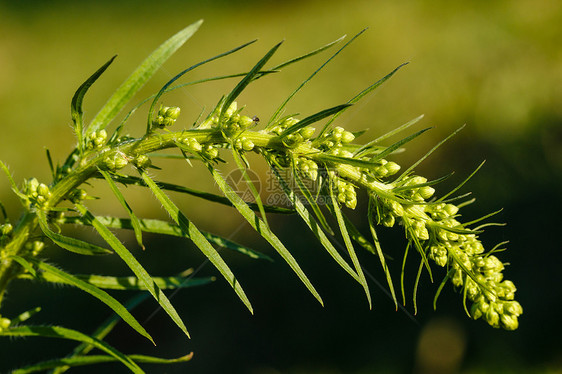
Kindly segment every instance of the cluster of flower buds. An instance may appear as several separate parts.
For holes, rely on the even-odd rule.
[[[391,161],[390,162],[384,159],[382,159],[377,162],[379,166],[374,167],[371,171],[378,179],[391,176],[395,174],[400,170],[400,166],[396,163]]]
[[[158,112],[156,118],[152,122],[152,128],[162,128],[170,126],[174,124],[179,116],[180,112],[180,107],[171,107],[161,106]]]
[[[88,134],[87,133],[86,139],[85,146],[87,150],[99,149],[103,147],[106,143],[107,139],[107,132],[103,129],[98,131],[93,131]]]
[[[24,246],[27,251],[33,256],[37,256],[42,250],[46,244],[42,241],[38,240],[33,240],[35,241],[30,241],[26,242],[25,246]]]
[[[299,121],[298,119],[291,117],[289,117],[284,119],[269,129],[269,132],[279,136],[288,128],[298,123]]]
[[[295,148],[300,144],[307,141],[314,135],[315,129],[312,127],[307,126],[295,132],[283,137],[282,141],[285,146],[289,148]]]
[[[126,166],[129,162],[128,157],[124,154],[120,152],[115,152],[103,158],[101,165],[102,169],[107,170],[113,172],[121,169]]]
[[[208,160],[212,160],[216,159],[219,155],[219,151],[216,147],[211,144],[207,144],[203,146],[202,145],[202,149],[200,153],[202,157],[203,157]]]
[[[312,160],[303,157],[295,158],[295,165],[297,170],[312,181],[316,181],[318,177],[318,167],[317,163]]]
[[[135,157],[132,162],[137,168],[144,169],[148,167],[152,164],[152,162],[149,157],[143,154],[140,154]]]
[[[43,183],[39,183],[35,177],[25,181],[24,184],[24,192],[27,196],[30,201],[40,207],[44,205],[49,198],[50,198],[51,194],[49,187]]]
[[[255,146],[255,145],[252,140],[244,137],[240,137],[235,140],[234,145],[235,149],[239,151],[244,151],[248,152],[253,150]]]
[[[212,120],[214,127],[218,126],[223,134],[225,138],[230,139],[234,138],[243,131],[248,128],[255,123],[254,119],[244,115],[240,115],[236,102],[232,102],[228,109],[224,112],[222,120],[220,124],[218,123],[219,119],[217,116],[214,116]]]
[[[10,238],[11,235],[13,231],[13,227],[12,224],[8,223],[5,223],[0,225],[0,242],[6,239]]]
[[[73,202],[80,202],[86,199],[87,195],[87,193],[84,189],[78,188],[74,188],[69,194],[69,200]]]
[[[346,206],[351,209],[355,209],[357,202],[357,197],[356,193],[355,188],[352,184],[345,181],[337,177],[334,179],[337,196],[338,201]]]
[[[351,132],[347,131],[343,128],[338,126],[334,128],[322,136],[322,138],[318,139],[321,148],[327,149],[331,149],[338,148],[342,146],[342,144],[347,144],[353,141],[355,137]]]

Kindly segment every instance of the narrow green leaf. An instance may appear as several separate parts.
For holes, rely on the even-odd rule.
[[[4,222],[6,222],[8,221],[8,217],[7,212],[5,208],[5,207],[1,201],[0,204],[0,211],[2,214]]]
[[[39,210],[37,213],[38,221],[41,229],[45,235],[60,247],[72,252],[84,255],[99,255],[112,254],[113,252],[109,250],[74,238],[65,236],[54,232],[49,228],[46,216],[44,211]]]
[[[131,224],[133,228],[137,242],[141,247],[144,251],[145,248],[142,242],[142,229],[139,220],[132,210],[110,175],[107,171],[102,170],[98,168],[98,172],[102,175],[109,185],[112,191],[120,203],[127,212],[130,218]]]
[[[290,65],[298,62],[322,52],[327,49],[340,42],[347,36],[343,34],[343,36],[334,41],[331,42],[323,46],[305,54],[287,61],[276,66],[271,69],[272,70],[280,70]]]
[[[11,325],[13,326],[18,325],[25,321],[29,319],[34,315],[40,312],[41,311],[41,307],[37,307],[22,313],[14,318],[11,319]]]
[[[82,105],[83,99],[86,93],[93,84],[105,71],[117,56],[115,55],[86,80],[78,89],[73,96],[71,103],[71,115],[74,125],[75,132],[77,136],[77,142],[78,144],[77,149],[81,152],[84,146],[83,135],[83,114]]]
[[[151,129],[151,122],[154,117],[154,111],[158,100],[168,89],[174,82],[190,71],[200,66],[238,51],[246,47],[251,44],[252,44],[257,40],[253,40],[226,52],[220,54],[208,59],[198,63],[186,69],[179,73],[167,82],[159,91],[154,98],[150,107],[149,110],[147,129],[147,135]]]
[[[441,141],[423,156],[417,161],[414,163],[399,176],[396,180],[399,180],[404,176],[408,175],[409,172],[413,170],[424,160],[430,155],[437,149],[447,141],[463,129],[466,125],[463,125],[458,129]]]
[[[53,180],[57,179],[56,178],[56,174],[54,166],[51,155],[49,149],[46,149],[46,155],[47,159],[50,169]]]
[[[376,252],[379,258],[381,265],[386,276],[387,283],[391,292],[396,308],[398,308],[398,303],[394,288],[393,283],[390,272],[386,263],[385,257],[382,250],[375,227],[375,223],[373,221],[373,214],[374,216],[373,207],[373,197],[369,197],[368,216],[368,220],[370,229],[374,244],[375,244]]]
[[[233,206],[231,202],[226,198],[215,194],[197,190],[175,184],[158,181],[155,181],[161,189],[177,192],[184,193],[210,201],[230,206]],[[140,178],[128,175],[127,176],[119,175],[111,175],[114,181],[128,185],[134,185],[147,187],[146,183]],[[296,212],[292,209],[268,205],[263,205],[264,212],[283,214],[293,214]],[[254,210],[259,210],[257,204],[253,203],[249,203],[249,206]],[[179,156],[180,158],[184,158],[183,156]]]
[[[358,276],[355,272],[332,244],[328,238],[319,226],[317,222],[287,183],[282,177],[276,167],[272,165],[270,165],[280,184],[288,198],[295,207],[298,214],[317,238],[325,249],[340,266],[357,281],[361,282]]]
[[[438,288],[434,297],[433,303],[433,307],[435,311],[437,307],[437,301],[443,289],[447,282],[447,280],[451,278],[456,270],[457,269],[451,268],[447,273],[446,275],[440,284]]]
[[[154,341],[150,335],[128,311],[121,303],[104,291],[100,289],[91,283],[87,282],[46,263],[30,258],[29,263],[33,264],[37,269],[45,274],[48,274],[53,282],[62,283],[76,287],[88,293],[107,305],[129,325],[140,334],[148,339],[155,345]],[[27,261],[22,258],[17,256],[13,256],[23,261]]]
[[[286,137],[286,136],[295,132],[311,124],[321,120],[329,116],[334,115],[343,110],[352,104],[343,104],[334,107],[323,110],[305,118],[302,120],[284,130],[280,135],[281,138]]]
[[[121,319],[117,314],[113,314],[98,327],[91,336],[99,340],[103,340],[113,329]],[[149,293],[140,293],[128,300],[124,305],[128,310],[131,310],[150,297]],[[88,354],[95,347],[87,342],[83,342],[76,347],[75,347],[68,357],[74,357]],[[59,366],[59,367],[51,371],[50,374],[61,374],[67,371],[71,367],[67,366]]]
[[[295,166],[294,161],[292,164],[292,170],[294,178],[300,191],[307,201],[317,219],[321,225],[323,229],[331,235],[335,235],[333,231],[329,225],[320,208],[316,201],[307,187],[304,183]],[[320,193],[320,187],[318,190]]]
[[[485,162],[484,160],[467,178],[456,187],[448,193],[444,195],[444,196],[437,200],[437,202],[442,202],[457,191],[473,177],[480,169],[484,164]]]
[[[417,294],[419,283],[424,266],[424,264],[423,259],[420,263],[414,284],[413,297],[414,315],[417,315]]]
[[[406,305],[405,290],[405,283],[404,279],[405,273],[406,260],[409,253],[409,250],[411,245],[411,241],[408,241],[408,242],[405,249],[402,263],[400,280],[402,299],[403,305]]]
[[[56,359],[44,361],[36,364],[26,366],[12,371],[11,374],[27,374],[45,370],[63,367],[74,367],[113,362],[118,361],[115,357],[104,355],[91,355],[87,356],[79,356]],[[178,358],[168,359],[143,355],[138,355],[132,354],[127,356],[136,363],[161,364],[172,364],[190,361],[194,353],[189,354]]]
[[[370,160],[374,162],[382,159],[403,145],[409,142],[430,129],[432,128],[426,128],[404,138],[388,147],[383,151],[375,156]]]
[[[331,207],[339,226],[341,234],[357,274],[359,278],[360,283],[363,287],[369,304],[369,308],[372,309],[372,302],[370,293],[367,281],[365,277],[352,243],[338,202],[334,194],[334,190],[332,185],[329,185],[329,190],[331,201]]]
[[[367,29],[363,29],[351,39],[337,51],[333,54],[317,69],[296,88],[283,102],[274,113],[268,122],[267,128],[277,121],[278,117],[282,114],[283,110],[290,100],[319,72],[330,62],[342,51],[348,46],[359,36]]]
[[[282,41],[270,49],[266,54],[237,85],[229,94],[225,99],[221,107],[221,111],[219,117],[219,123],[222,123],[222,118],[224,114],[231,104],[240,94],[256,77],[259,73],[262,68],[278,49],[282,43]]]
[[[272,258],[262,253],[220,236],[204,231],[200,231],[208,241],[221,247],[229,249],[245,255],[251,258],[267,260],[273,262]],[[154,219],[140,219],[141,228],[145,232],[189,238],[187,234],[183,232],[179,226],[165,221]],[[99,221],[108,228],[125,229],[132,230],[132,225],[129,219],[106,216],[95,216]],[[63,217],[61,223],[80,224],[88,224],[80,217]]]
[[[31,326],[19,326],[6,329],[0,331],[0,336],[8,336],[19,337],[32,336],[64,339],[82,342],[92,345],[115,358],[122,363],[134,373],[144,374],[144,372],[133,360],[115,349],[108,344],[102,341],[75,330],[57,326]]]
[[[13,192],[19,197],[21,202],[24,207],[27,207],[27,196],[24,194],[20,192],[7,166],[1,161],[0,162],[0,166],[3,170],[7,176],[12,187]]]
[[[74,204],[78,210],[92,225],[100,235],[114,250],[123,260],[138,278],[145,284],[146,288],[181,330],[189,337],[186,327],[176,311],[162,290],[157,286],[152,278],[126,247],[119,241],[111,231],[102,224],[81,204]]]
[[[256,203],[262,219],[265,225],[269,228],[269,225],[267,221],[267,217],[265,211],[261,198],[258,191],[250,177],[248,176],[247,169],[250,165],[246,166],[242,161],[241,156],[234,148],[232,151],[233,155],[233,159],[234,159],[237,166],[242,173],[244,179],[253,196]]]
[[[126,290],[147,290],[146,286],[136,277],[120,277],[108,276],[75,274],[74,277],[79,280],[96,287],[103,289]],[[215,277],[193,278],[188,278],[185,275],[181,276],[159,277],[153,277],[154,283],[162,289],[171,289],[186,288],[208,284],[214,281]],[[63,283],[57,275],[53,275],[49,273],[38,273],[36,278],[46,282],[59,283]],[[17,277],[21,279],[31,278],[29,276],[24,275]]]
[[[366,154],[373,147],[378,143],[383,140],[388,138],[406,129],[415,124],[425,116],[423,114],[406,123],[369,142],[362,146],[354,153],[354,157],[360,157]]]
[[[294,258],[278,238],[252,210],[248,206],[241,198],[226,182],[216,169],[209,164],[207,166],[218,186],[225,195],[233,204],[239,212],[260,235],[269,242],[293,270],[316,299],[323,305],[322,299]]]
[[[211,262],[219,271],[234,290],[238,296],[248,309],[253,313],[253,308],[243,289],[228,266],[215,249],[196,227],[179,209],[148,175],[143,170],[139,170],[143,179],[172,218]]]
[[[380,86],[396,73],[399,69],[408,64],[407,62],[400,65],[396,68],[390,73],[365,89],[348,101],[349,104],[353,104],[359,101],[365,96]],[[321,131],[319,136],[324,135],[330,124],[342,114],[347,108],[335,114],[325,125]]]
[[[19,256],[13,255],[8,258],[12,259],[17,262],[33,277],[37,277],[37,273],[35,269],[28,261],[21,257]]]
[[[357,167],[369,169],[373,169],[381,165],[377,162],[370,161],[353,158],[327,154],[322,153],[315,156],[316,159],[326,162],[329,162],[335,165],[340,164],[345,164]]]
[[[139,66],[121,85],[110,98],[98,113],[91,123],[87,132],[97,131],[104,128],[109,124],[132,97],[154,74],[167,59],[194,34],[202,23],[202,19],[183,29],[163,43],[142,62]]]

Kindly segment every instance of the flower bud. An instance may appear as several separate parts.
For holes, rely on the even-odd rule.
[[[149,157],[143,154],[139,155],[133,160],[134,165],[141,169],[144,169],[150,166],[151,165],[151,161]]]
[[[315,130],[315,128],[308,126],[303,128],[299,131],[299,132],[303,139],[307,140],[311,138],[314,134]]]
[[[12,233],[13,229],[13,227],[10,223],[6,223],[1,225],[0,226],[0,237],[4,237],[8,236]]]
[[[341,137],[341,142],[345,144],[352,142],[355,138],[355,137],[351,132],[347,131],[343,131]]]
[[[251,126],[255,123],[253,119],[247,116],[240,116],[239,120],[238,121],[239,124],[242,129],[245,129]]]
[[[384,165],[386,170],[387,170],[387,175],[393,175],[397,173],[399,171],[401,167],[396,163],[391,161]]]
[[[11,322],[10,320],[6,318],[0,317],[0,331],[7,329],[10,326]]]

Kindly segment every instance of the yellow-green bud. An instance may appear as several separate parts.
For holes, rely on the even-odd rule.
[[[145,155],[141,154],[136,157],[133,162],[135,166],[136,166],[141,169],[143,169],[148,167],[151,165],[151,161],[149,157]]]
[[[400,166],[396,163],[391,161],[386,164],[385,163],[385,168],[387,171],[387,175],[393,175],[397,173],[400,169]]]
[[[244,129],[248,128],[249,127],[255,123],[253,119],[247,116],[240,116],[240,119],[239,117],[238,122],[241,128]]]
[[[311,138],[314,134],[315,130],[315,128],[308,126],[303,128],[299,131],[299,132],[303,139],[307,140]]]
[[[236,102],[232,102],[229,107],[225,112],[225,116],[228,118],[229,118],[236,112],[237,108],[237,104]]]
[[[7,236],[11,234],[13,230],[13,226],[9,223],[5,223],[5,224],[0,225],[0,237],[2,237]]]
[[[218,149],[209,144],[205,146],[204,146],[201,153],[206,158],[211,160],[216,158],[217,156],[218,158],[219,153]]]
[[[6,318],[0,317],[0,331],[7,329],[10,326],[11,322],[10,320]]]
[[[355,138],[355,137],[351,132],[347,131],[343,131],[342,135],[341,136],[341,142],[345,144],[352,142]]]

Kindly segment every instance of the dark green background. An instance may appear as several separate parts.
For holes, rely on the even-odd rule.
[[[317,245],[297,217],[270,217],[272,227],[291,249],[326,301],[322,309],[279,258],[274,263],[258,262],[224,252],[254,304],[255,316],[251,316],[223,280],[202,288],[180,291],[172,300],[184,318],[193,338],[187,341],[168,318],[149,301],[134,312],[159,344],[156,349],[122,325],[107,340],[126,352],[172,357],[195,351],[192,363],[162,368],[146,367],[147,372],[188,373],[388,373],[424,372],[417,350],[427,346],[437,360],[452,356],[455,345],[464,349],[458,370],[463,373],[558,373],[562,364],[560,337],[560,229],[562,150],[562,4],[556,0],[463,2],[437,1],[329,1],[241,2],[149,1],[91,2],[39,1],[0,2],[0,159],[11,167],[17,181],[34,176],[45,181],[49,176],[44,147],[49,148],[56,160],[64,157],[73,144],[69,105],[75,89],[113,54],[120,56],[86,96],[86,118],[90,120],[112,91],[150,51],[173,33],[202,17],[206,21],[198,33],[169,61],[137,97],[144,99],[184,67],[253,39],[261,39],[246,51],[193,72],[192,79],[247,70],[276,42],[286,39],[273,63],[299,55],[348,33],[348,38],[366,27],[370,28],[323,71],[290,103],[288,111],[306,115],[343,102],[405,61],[411,62],[379,90],[340,118],[340,124],[354,131],[369,128],[365,142],[423,113],[425,117],[416,129],[435,126],[395,159],[405,167],[465,122],[468,127],[417,168],[417,173],[434,179],[454,170],[456,174],[437,189],[444,194],[485,159],[486,165],[463,190],[475,192],[476,203],[462,210],[467,221],[504,207],[496,219],[508,226],[490,229],[481,237],[488,248],[503,240],[511,241],[501,259],[510,263],[504,273],[518,285],[517,297],[525,309],[517,332],[495,330],[464,315],[460,296],[447,287],[434,312],[431,305],[436,286],[424,275],[418,297],[418,315],[412,318],[411,287],[417,264],[411,257],[407,310],[395,312],[393,302],[371,281],[375,307],[369,312],[362,290],[341,271]],[[9,317],[41,304],[45,310],[34,318],[36,323],[61,324],[87,332],[110,314],[100,303],[75,290],[19,283],[12,288],[1,312]],[[254,85],[237,100],[250,114],[266,119],[281,101],[328,57],[327,53]],[[233,210],[177,195],[172,196],[202,229],[213,230],[272,255],[268,246],[247,228]],[[131,246],[150,272],[165,275],[201,265],[204,260],[190,244],[148,236],[146,254]],[[74,345],[64,342],[29,339],[1,339],[0,344],[0,373],[19,365],[66,354]],[[191,88],[169,96],[165,103],[183,107],[178,125],[189,125],[204,107],[208,109],[236,83],[231,81]],[[51,249],[44,254],[68,270],[127,275],[126,269],[112,259],[92,261]],[[212,180],[202,169],[171,165],[162,178],[214,191]],[[384,249],[396,259],[391,265],[397,282],[404,242],[399,230],[382,230]],[[128,192],[135,210],[143,217],[166,217],[139,189]],[[0,178],[0,198],[14,221],[20,212],[6,179]],[[384,285],[377,259],[363,252],[361,259],[366,268]],[[123,214],[108,194],[109,203],[92,205],[97,213]],[[119,365],[75,370],[79,373],[119,372]],[[144,111],[131,123],[130,132],[138,136],[144,127]],[[359,225],[364,224],[365,209],[360,206],[353,217]],[[200,274],[215,275],[211,266],[204,266]],[[263,165],[257,163],[255,170],[265,178]],[[423,336],[438,336],[428,344]],[[123,300],[132,295],[115,294]]]

